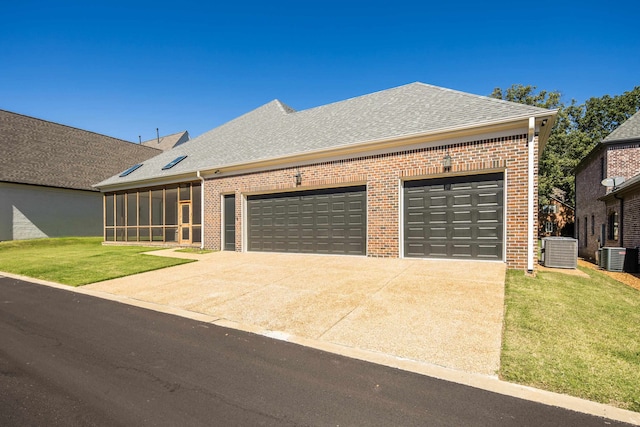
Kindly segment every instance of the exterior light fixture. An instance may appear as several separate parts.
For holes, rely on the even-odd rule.
[[[445,172],[449,172],[451,170],[452,160],[452,159],[448,152],[447,152],[443,159],[443,168]]]
[[[298,168],[295,176],[295,180],[296,186],[300,186],[302,183],[302,176]]]

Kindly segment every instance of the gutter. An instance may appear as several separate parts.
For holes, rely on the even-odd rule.
[[[536,128],[536,121],[535,117],[529,117],[528,142],[528,187],[527,218],[527,273],[533,273],[534,267],[534,185],[534,152]]]
[[[422,132],[400,135],[363,142],[351,143],[301,152],[284,154],[273,158],[265,158],[228,164],[208,166],[198,169],[201,174],[213,176],[218,171],[237,173],[256,168],[271,168],[290,163],[294,164],[309,161],[314,161],[331,156],[352,156],[366,153],[372,150],[391,150],[420,143],[441,143],[447,139],[464,138],[479,134],[517,129],[526,126],[522,121],[531,118],[527,115],[521,115],[488,122],[443,128]],[[190,174],[198,171],[192,170],[181,174],[121,182],[114,182],[103,185],[98,184],[94,186],[102,191],[112,191],[143,186],[164,184],[166,181],[179,182],[181,178],[185,178]],[[554,123],[557,110],[550,110],[541,112],[542,115],[537,119],[541,123],[539,141],[545,142]]]
[[[205,221],[204,219],[205,193],[204,189],[205,185],[205,179],[201,176],[200,169],[196,173],[197,178],[201,180],[201,241],[200,250],[204,250]]]

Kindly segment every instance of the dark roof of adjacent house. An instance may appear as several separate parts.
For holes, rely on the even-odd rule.
[[[212,170],[235,165],[240,165],[290,157],[303,153],[315,153],[374,142],[475,127],[531,117],[549,116],[553,121],[555,111],[452,90],[421,83],[413,83],[402,86],[302,111],[296,111],[279,101],[275,100],[157,156],[145,162],[143,166],[126,177],[115,176],[96,185],[100,187],[116,185],[194,173],[201,170]],[[163,166],[180,156],[188,156],[172,169],[162,170]]]
[[[640,110],[624,122],[607,136],[603,140],[603,142],[622,141],[632,139],[640,139]]]
[[[590,152],[581,160],[574,170],[576,174],[581,170],[602,150],[606,147],[609,146],[628,143],[635,140],[640,140],[640,111],[638,111],[619,126],[600,142],[594,146]]]
[[[126,169],[134,163],[142,162],[158,154],[159,150],[103,135],[3,110],[0,110],[0,181],[7,182],[74,189],[97,191],[92,186],[95,182],[105,179]]]
[[[188,131],[182,131],[174,134],[163,136],[146,141],[140,143],[145,146],[159,149],[163,151],[169,150],[189,140],[189,135]]]

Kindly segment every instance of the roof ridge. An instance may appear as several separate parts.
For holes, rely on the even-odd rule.
[[[136,143],[136,145],[143,145],[150,142],[154,142],[154,140],[157,144],[158,139],[163,140],[163,139],[173,137],[177,135],[183,135],[189,131],[185,130],[166,135],[163,135],[158,137],[145,140],[140,143]]]
[[[294,113],[297,111],[291,107],[283,102],[276,98],[272,101],[269,103],[275,102],[281,108],[283,112],[287,114]]]
[[[0,112],[4,112],[18,116],[21,116],[26,118],[43,122],[76,130],[87,133],[89,133],[103,137],[109,138],[115,141],[122,142],[135,145],[140,145],[140,144],[130,141],[125,140],[96,132],[80,128],[73,126],[60,123],[49,120],[43,119],[28,115],[14,112],[8,110],[0,109]],[[161,150],[151,147],[145,147],[157,151],[161,151]]]
[[[444,92],[452,93],[472,99],[480,98],[488,101],[505,105],[517,105],[537,110],[541,112],[547,112],[549,109],[495,98],[483,95],[479,95],[438,86],[417,81],[415,82],[406,84],[369,93],[351,97],[346,99],[325,104],[298,111],[293,111],[296,113],[304,113],[327,108],[337,105],[347,103],[354,100],[372,97],[383,93],[387,93],[413,87],[418,87],[420,86]]]
[[[407,87],[414,85],[420,82],[415,82],[390,88],[380,90],[373,92],[360,95],[353,96],[345,99],[327,103],[313,107],[308,108],[303,110],[295,111],[297,113],[303,113],[315,110],[322,109],[336,105],[346,103],[353,100],[365,98],[369,97],[383,93],[401,89]]]
[[[640,110],[638,110],[621,124],[602,140],[604,142],[609,142],[631,140],[640,138]],[[630,135],[625,135],[626,131],[630,131]]]
[[[476,97],[485,99],[489,101],[511,105],[515,104],[533,108],[545,111],[551,110],[545,108],[532,105],[515,102],[493,97],[486,95],[480,95],[453,89],[438,86],[420,82],[414,82],[417,84],[441,90],[443,91],[455,93],[467,97]]]

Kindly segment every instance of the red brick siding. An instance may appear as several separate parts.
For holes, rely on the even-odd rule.
[[[607,177],[611,178],[621,176],[628,179],[640,173],[640,144],[637,143],[633,144],[623,144],[607,147]]]
[[[625,195],[624,202],[624,216],[623,220],[624,246],[628,248],[636,248],[640,247],[640,188],[633,194]],[[639,254],[639,258],[638,262],[640,262],[640,252]]]
[[[579,256],[589,260],[595,260],[595,253],[600,246],[617,246],[619,242],[606,240],[603,245],[599,243],[601,225],[607,226],[607,209],[613,207],[613,201],[608,206],[597,199],[607,194],[607,188],[601,185],[601,159],[605,158],[605,171],[604,176],[610,178],[621,176],[628,179],[640,172],[640,144],[636,143],[620,144],[608,146],[592,159],[576,174],[576,236],[579,241]],[[592,214],[595,221],[594,230],[592,235]],[[587,221],[587,233],[585,237],[585,217]],[[628,229],[623,229],[626,236]]]
[[[539,211],[538,236],[540,237],[557,236],[561,236],[564,227],[568,224],[575,222],[575,213],[573,209],[555,199],[551,199],[549,203],[556,208],[556,213],[546,213]],[[545,223],[548,221],[554,223],[554,231],[550,233],[545,231]]]
[[[578,172],[575,183],[576,187],[576,236],[578,240],[579,252],[580,257],[593,261],[595,260],[595,254],[600,246],[598,242],[600,234],[600,228],[602,224],[606,224],[606,208],[604,203],[598,199],[606,194],[606,187],[601,185],[601,163],[603,156],[606,160],[606,152],[602,151],[599,155],[594,157],[589,163]],[[593,235],[591,232],[591,227],[592,215],[595,222]],[[584,234],[585,228],[585,217],[587,222],[587,235]],[[606,164],[605,165],[605,176],[607,175]]]
[[[303,166],[252,173],[241,175],[208,179],[205,185],[205,228],[204,243],[206,248],[219,249],[221,245],[221,194],[236,193],[236,250],[242,250],[244,228],[242,222],[242,198],[245,194],[276,192],[286,190],[367,184],[367,222],[368,232],[367,255],[374,257],[399,257],[401,217],[399,213],[401,180],[409,178],[426,178],[443,173],[442,160],[447,152],[452,158],[451,174],[473,174],[491,170],[505,170],[507,202],[506,211],[506,262],[510,268],[526,269],[527,236],[527,135],[514,136],[469,142],[326,162]],[[537,206],[537,162],[535,162],[536,183],[534,190],[534,206]],[[302,186],[296,187],[295,176],[299,169],[302,176]],[[537,224],[537,209],[534,209],[534,224]]]

